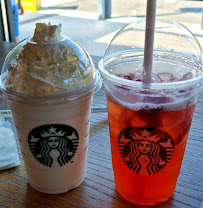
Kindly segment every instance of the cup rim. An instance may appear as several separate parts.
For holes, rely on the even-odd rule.
[[[3,89],[1,83],[0,84],[0,91],[1,91],[0,95],[4,100],[5,98],[8,102],[19,103],[29,103],[33,105],[40,105],[55,104],[59,104],[67,102],[73,102],[77,100],[83,99],[89,96],[91,96],[98,91],[101,87],[102,83],[102,79],[98,70],[95,70],[95,78],[93,82],[85,88],[74,90],[76,91],[58,93],[54,94],[46,95],[42,97],[43,96],[36,97],[25,94],[20,93],[7,90]]]
[[[194,77],[191,79],[187,79],[187,80],[171,82],[163,83],[157,83],[143,84],[143,82],[131,80],[124,79],[112,74],[110,74],[106,69],[105,71],[104,62],[104,58],[103,58],[99,61],[98,66],[99,70],[103,78],[105,78],[117,85],[124,86],[132,88],[137,88],[142,90],[143,91],[148,91],[155,90],[155,91],[163,89],[164,90],[172,91],[178,89],[185,89],[189,87],[193,87],[202,86],[203,74],[202,72],[198,77]]]

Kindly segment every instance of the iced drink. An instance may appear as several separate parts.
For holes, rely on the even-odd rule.
[[[119,193],[126,199],[137,204],[153,205],[159,202],[165,201],[171,197],[175,189],[177,179],[180,172],[182,162],[195,106],[202,78],[202,63],[200,59],[194,59],[190,56],[172,51],[156,50],[154,56],[152,79],[152,84],[147,87],[142,83],[143,59],[143,50],[125,50],[119,53],[114,51],[110,45],[107,49],[107,53],[103,60],[100,61],[99,67],[103,77],[106,90],[110,137],[113,168],[116,187]],[[114,41],[121,37],[124,41],[125,28],[110,42],[116,45]],[[130,26],[125,27],[131,31],[134,29]]]
[[[197,97],[198,89],[189,89],[189,91],[178,92],[176,96],[169,95],[155,95],[156,97],[149,95],[135,94],[130,89],[116,87],[115,89],[112,96],[112,91],[107,89],[107,100],[109,125],[112,153],[112,158],[116,185],[118,192],[128,200],[145,204],[145,199],[150,203],[156,203],[160,201],[165,201],[172,196],[180,170],[188,136],[193,114]],[[131,79],[132,73],[124,76],[125,79]],[[172,77],[172,74],[166,73],[165,77]],[[131,103],[126,100],[127,96],[131,98]],[[166,65],[171,63],[164,62]],[[122,75],[118,74],[119,78]]]
[[[15,47],[8,56],[4,64],[2,72],[2,87],[3,95],[9,102],[17,132],[22,154],[24,161],[28,180],[32,187],[41,192],[54,194],[63,193],[80,185],[84,179],[85,175],[90,123],[90,112],[93,94],[100,86],[100,79],[98,74],[94,67],[91,59],[85,50],[80,47],[77,43],[68,38],[61,35],[61,26],[39,23],[37,22],[34,37],[25,40]]]

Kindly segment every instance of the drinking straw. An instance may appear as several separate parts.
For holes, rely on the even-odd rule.
[[[153,61],[154,35],[155,26],[156,10],[156,0],[147,0],[147,6],[146,19],[145,38],[144,56],[144,60],[143,67],[144,65],[143,76],[143,83],[145,86],[145,87],[149,88],[150,87],[146,85],[149,85],[151,83],[152,65]]]

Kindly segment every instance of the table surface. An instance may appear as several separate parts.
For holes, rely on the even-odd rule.
[[[202,89],[199,96],[195,111],[188,141],[180,175],[179,176],[175,191],[171,199],[164,203],[160,203],[154,206],[141,206],[132,204],[121,197],[116,190],[114,182],[113,172],[111,162],[111,157],[107,113],[108,112],[99,112],[91,114],[91,125],[89,145],[88,156],[88,161],[86,177],[83,183],[77,188],[66,193],[57,195],[50,195],[41,193],[33,189],[28,183],[24,166],[22,161],[20,166],[0,172],[0,207],[10,207],[14,208],[19,207],[62,207],[60,208],[71,207],[117,208],[122,207],[122,208],[133,207],[139,208],[143,207],[168,208],[200,208],[203,200],[203,130],[202,126],[203,122],[203,89]],[[96,93],[94,97],[93,106],[106,106],[106,101],[104,87],[102,87],[100,91]],[[0,42],[0,69],[6,55],[14,45],[13,43]],[[100,57],[92,56],[92,57],[96,67]],[[1,100],[1,109],[6,109],[7,105]]]

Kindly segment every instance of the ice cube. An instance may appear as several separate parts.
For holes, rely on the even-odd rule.
[[[193,78],[193,76],[192,72],[189,72],[185,74],[178,80],[181,81],[182,81]]]
[[[161,81],[157,74],[152,74],[152,78],[151,76],[152,80],[152,83],[160,83]]]
[[[159,73],[158,76],[162,83],[163,82],[173,82],[177,81],[177,79],[173,74],[169,73]]]

